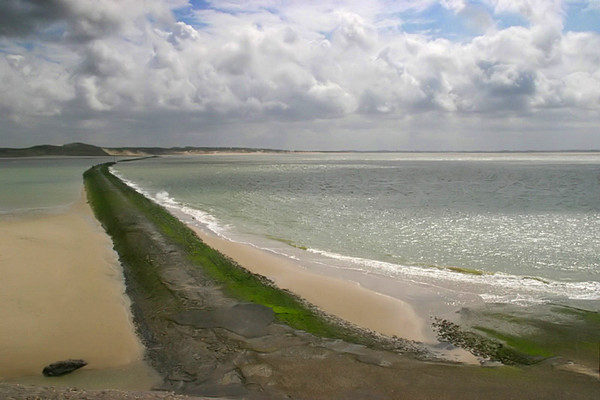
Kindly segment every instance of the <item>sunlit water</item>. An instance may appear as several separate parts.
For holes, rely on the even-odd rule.
[[[597,310],[600,303],[600,258],[597,253],[600,243],[600,154],[395,154],[310,154],[219,155],[152,159],[116,165],[114,171],[147,195],[205,228],[230,239],[247,242],[297,259],[314,261],[341,269],[362,271],[396,280],[478,297],[489,303],[527,304],[556,303]]]

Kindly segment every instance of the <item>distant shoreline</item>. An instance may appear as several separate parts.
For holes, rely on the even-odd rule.
[[[103,147],[82,143],[71,143],[60,146],[52,145],[40,145],[24,148],[0,148],[0,158],[17,157],[74,156],[100,156],[117,157],[124,156],[129,157],[146,156],[179,155],[236,154],[306,154],[314,153],[318,154],[371,153],[425,154],[429,153],[434,154],[446,153],[451,154],[549,154],[583,154],[588,153],[593,154],[600,153],[600,149],[585,150],[581,149],[546,150],[422,150],[292,150],[242,147],[198,147],[194,146],[176,147],[134,147],[130,146],[120,147]]]

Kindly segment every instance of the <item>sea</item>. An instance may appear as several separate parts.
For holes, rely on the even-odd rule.
[[[405,283],[428,289],[452,310],[477,303],[506,304],[524,308],[538,304],[558,304],[597,312],[600,307],[600,153],[265,153],[164,157],[117,164],[112,168],[113,172],[139,191],[162,205],[186,222],[230,240],[246,243],[293,259],[307,268],[331,275],[365,277],[377,277],[377,282],[398,282],[396,289],[372,282],[373,288],[386,287],[385,293],[413,303],[418,302]]]
[[[560,353],[593,368],[597,363],[598,316],[600,299],[600,153],[269,153],[168,156],[115,164],[110,170],[138,191],[162,205],[182,221],[229,240],[245,243],[296,261],[299,266],[326,275],[349,280],[380,293],[410,303],[420,315],[453,320],[463,326],[520,337],[542,332],[545,343],[556,343]],[[90,166],[118,159],[112,158],[46,158],[0,159],[0,220],[65,211],[82,196],[82,173]],[[573,343],[566,350],[561,343]]]
[[[28,215],[60,213],[65,211],[81,197],[83,186],[82,173],[95,164],[111,161],[114,158],[104,157],[32,157],[30,158],[0,158],[0,212],[0,219],[7,218],[22,217]]]

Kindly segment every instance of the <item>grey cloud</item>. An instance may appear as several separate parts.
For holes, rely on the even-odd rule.
[[[85,46],[84,60],[78,71],[84,77],[79,80],[81,93],[91,107],[102,109],[118,106],[134,108],[147,107],[184,108],[201,112],[219,112],[242,117],[259,114],[287,119],[308,119],[342,117],[357,111],[364,113],[396,113],[400,115],[431,110],[458,112],[483,112],[517,110],[528,111],[531,104],[543,105],[543,92],[538,91],[537,82],[544,80],[545,74],[535,69],[545,67],[532,33],[523,28],[513,28],[515,36],[504,31],[480,37],[471,44],[461,45],[441,40],[429,41],[416,37],[401,37],[386,43],[360,29],[335,37],[323,48],[298,38],[291,42],[285,39],[289,28],[273,29],[269,31],[247,26],[242,32],[225,30],[221,37],[207,36],[182,23],[178,23],[169,31],[156,31],[133,49],[128,49],[129,43],[112,43],[109,47],[96,43]],[[367,39],[355,42],[362,32]],[[348,18],[358,26],[363,26],[359,20]],[[362,52],[348,53],[349,46]],[[359,44],[368,42],[370,46],[363,48]]]
[[[3,0],[0,4],[0,36],[18,37],[27,36],[40,31],[55,22],[64,19],[68,14],[67,10],[60,0]]]
[[[535,80],[536,76],[535,72],[528,70],[522,70],[511,65],[501,64],[489,64],[481,62],[479,66],[484,72],[485,79],[482,85],[488,88],[491,94],[495,96],[528,96],[535,94]]]
[[[169,21],[172,17],[165,6],[158,1],[116,0],[97,1],[91,0],[3,0],[0,4],[0,37],[30,37],[35,34],[37,38],[44,38],[54,40],[66,39],[72,42],[84,42],[109,36],[117,35],[127,29],[139,19],[151,15],[157,22],[164,21]]]
[[[253,50],[252,46],[247,38],[242,38],[236,42],[232,42],[228,43],[222,48],[217,57],[216,67],[223,72],[235,75],[240,75],[252,68],[253,54]]]
[[[61,67],[55,64],[42,61],[30,55],[4,55],[0,60],[0,83],[2,81],[0,101],[0,108],[6,111],[12,120],[26,122],[31,116],[38,115],[46,116],[59,114],[65,102],[73,98],[74,92],[69,80],[69,74]]]

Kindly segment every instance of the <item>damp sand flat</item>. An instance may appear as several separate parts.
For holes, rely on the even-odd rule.
[[[245,244],[229,241],[204,232],[194,227],[190,226],[206,244],[226,255],[251,272],[265,276],[274,282],[279,288],[289,290],[325,311],[357,325],[390,336],[396,336],[412,340],[421,341],[427,340],[425,329],[425,321],[417,315],[411,306],[401,300],[386,296],[364,288],[357,284],[341,279],[316,274],[297,265],[292,261]]]
[[[142,361],[144,350],[132,323],[120,266],[110,240],[98,224],[83,196],[67,213],[5,220],[0,222],[0,322],[0,379],[13,379],[17,377],[40,376],[43,366],[56,361],[71,358],[83,358],[89,363],[83,370],[103,370],[133,365],[147,370],[138,375],[132,386],[142,389],[154,384],[149,369]]]

